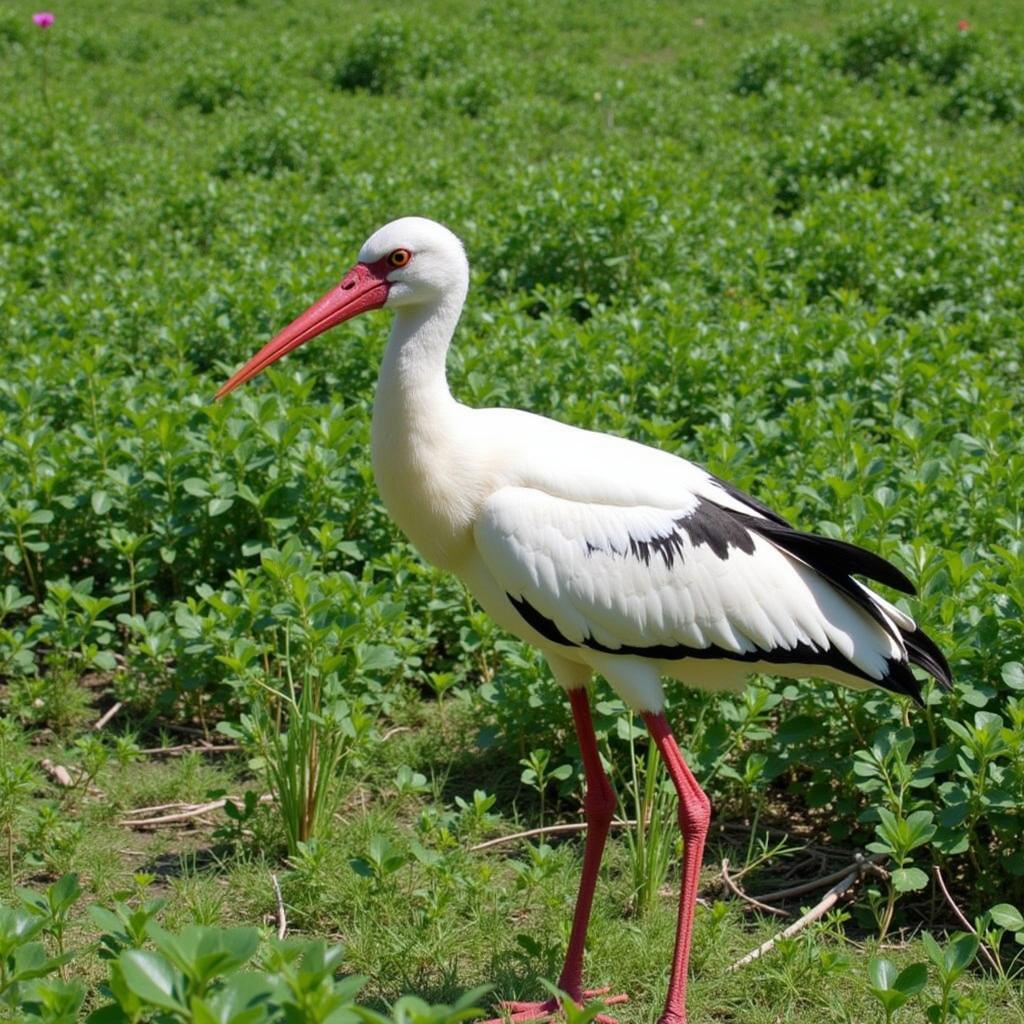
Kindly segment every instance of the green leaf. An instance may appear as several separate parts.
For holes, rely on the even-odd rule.
[[[208,497],[210,493],[208,484],[202,479],[193,477],[185,480],[182,485],[186,492],[197,497]]]
[[[916,994],[923,990],[928,981],[928,973],[927,966],[922,963],[916,963],[905,968],[894,981],[893,987],[908,997]]]
[[[1001,675],[1005,684],[1012,689],[1017,690],[1024,690],[1024,663],[1013,661],[1005,663],[1002,667]]]
[[[364,858],[360,857],[349,859],[349,865],[352,870],[362,877],[371,878],[375,876],[376,872],[373,866]]]
[[[107,492],[101,490],[92,492],[91,501],[91,505],[93,510],[96,515],[105,515],[113,506],[112,500]]]
[[[232,974],[217,991],[206,999],[203,1010],[207,1013],[210,1024],[257,1024],[268,1017],[266,1006],[275,988],[268,974],[249,972]]]
[[[897,867],[892,873],[893,888],[899,893],[908,893],[917,892],[928,885],[928,875],[919,867]]]
[[[120,935],[124,933],[124,924],[115,913],[100,905],[93,905],[88,908],[88,913],[103,932],[113,935]]]
[[[906,850],[912,850],[922,845],[930,840],[936,831],[933,812],[924,810],[920,810],[912,813],[906,820],[906,828],[908,843]]]
[[[993,907],[989,912],[993,922],[1002,928],[1016,932],[1024,930],[1024,916],[1015,906],[1008,904],[1000,904]]]
[[[973,961],[978,949],[978,940],[975,935],[964,933],[958,933],[945,949],[944,958],[944,964],[951,977],[957,977]]]
[[[877,990],[887,990],[892,988],[897,976],[897,970],[895,966],[890,960],[883,958],[873,958],[869,961],[868,972],[871,983]]]
[[[76,902],[83,892],[77,873],[69,873],[64,875],[47,890],[48,903],[55,912],[66,911]]]
[[[110,1003],[91,1012],[85,1019],[84,1024],[131,1024],[132,1020],[121,1006],[115,1003]]]
[[[882,1003],[888,1014],[892,1014],[896,1010],[903,1006],[907,1001],[908,997],[903,993],[893,988],[886,989],[873,986],[868,986],[871,993]]]
[[[120,954],[118,961],[125,981],[129,989],[143,1002],[173,1012],[187,1012],[187,1006],[183,1003],[184,978],[165,957],[158,953],[142,950],[131,950]]]
[[[929,932],[924,932],[921,937],[924,948],[929,957],[936,966],[944,969],[944,955],[942,950],[933,936]]]

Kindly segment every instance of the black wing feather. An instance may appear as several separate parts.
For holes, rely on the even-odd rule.
[[[897,567],[875,553],[844,541],[799,531],[772,521],[764,521],[752,516],[743,516],[744,524],[774,542],[780,547],[808,564],[833,581],[856,574],[864,576],[907,594],[916,595],[916,587]]]
[[[807,564],[826,578],[891,633],[894,627],[868,595],[852,578],[855,573],[908,594],[917,594],[914,585],[899,569],[875,553],[846,542],[796,530],[785,521],[745,494],[723,484],[731,495],[763,513],[769,513],[766,518],[731,512],[748,529],[758,533]],[[935,642],[919,628],[909,631],[895,627],[907,653],[908,662],[917,665],[933,676],[944,689],[952,689],[952,673],[947,660]],[[906,663],[891,660],[886,677],[878,684],[894,692],[906,694],[923,706],[920,686]]]
[[[922,668],[934,677],[945,690],[952,690],[952,674],[947,659],[931,637],[918,628],[912,632],[900,630],[908,653],[909,660]]]

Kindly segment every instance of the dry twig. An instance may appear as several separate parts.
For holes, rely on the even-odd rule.
[[[57,764],[47,758],[43,758],[40,763],[41,768],[59,785],[65,787],[73,787],[75,782],[69,771],[65,766]]]
[[[276,912],[277,934],[278,939],[281,940],[286,936],[288,927],[283,897],[277,876],[272,873],[271,878],[274,890],[276,902]]]
[[[140,815],[172,808],[183,808],[195,806],[186,802],[176,801],[158,805],[154,805],[132,809],[122,812],[126,815]]]
[[[568,834],[584,831],[589,827],[584,822],[548,826],[524,831],[499,837],[476,844],[469,848],[472,853],[522,839],[530,838],[541,835]],[[636,821],[632,819],[616,819],[611,822],[611,827],[616,828],[636,825]]]
[[[210,811],[220,809],[229,801],[237,805],[242,806],[242,801],[239,797],[229,796],[205,803],[196,805],[181,804],[182,810],[168,815],[146,818],[126,818],[119,821],[120,825],[132,827],[156,827],[175,824],[196,819]],[[259,803],[272,802],[273,798],[272,794],[264,794],[259,797]],[[172,804],[164,807],[176,806]],[[130,814],[139,812],[125,812]],[[151,808],[150,810],[164,808]]]
[[[82,771],[76,768],[74,775],[67,767],[57,764],[49,759],[45,758],[40,761],[41,768],[59,785],[67,789],[75,789],[85,781],[84,790],[90,797],[102,797],[104,792],[88,781]]]
[[[93,731],[101,731],[106,725],[117,713],[123,706],[123,702],[119,701],[112,705],[92,726]]]
[[[814,907],[786,928],[769,939],[756,949],[739,959],[727,969],[730,973],[763,956],[781,939],[791,937],[826,914],[839,900],[850,889],[869,871],[879,870],[877,865],[865,858],[861,858],[849,872],[836,883]]]
[[[853,863],[834,872],[811,881],[758,896],[758,900],[766,902],[776,902],[808,893],[832,884],[846,877],[851,870],[856,870],[861,863],[869,863],[878,869],[887,858],[887,854],[876,854],[868,858],[858,857]]]
[[[223,744],[199,743],[197,744],[181,744],[177,745],[142,749],[138,753],[149,756],[179,756],[188,752],[219,753],[237,751],[242,749],[240,744]]]
[[[939,865],[933,866],[933,872],[940,889],[959,922],[978,939],[979,949],[992,967],[999,974],[1003,973],[1001,966],[983,941],[975,928],[964,915],[953,899],[946,886]]]
[[[208,731],[192,726],[171,721],[160,720],[159,724],[160,728],[188,735],[197,736],[208,742]]]
[[[791,916],[788,912],[782,909],[765,904],[743,892],[729,874],[729,863],[728,858],[723,858],[721,864],[721,873],[722,879],[727,889],[742,900],[754,907],[777,916],[787,917]]]

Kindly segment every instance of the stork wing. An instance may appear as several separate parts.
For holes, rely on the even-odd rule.
[[[922,636],[910,618],[849,576],[855,571],[909,588],[908,580],[886,561],[851,545],[797,532],[778,518],[726,508],[693,491],[682,494],[676,509],[576,501],[530,487],[504,487],[488,498],[475,528],[475,539],[485,563],[525,622],[552,644],[660,659],[707,658],[826,666],[904,693],[919,689],[907,667],[907,635]]]

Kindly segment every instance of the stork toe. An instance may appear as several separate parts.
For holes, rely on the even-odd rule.
[[[542,1001],[526,1001],[504,1000],[499,1003],[499,1007],[504,1013],[500,1016],[481,1023],[483,1024],[525,1024],[549,1020],[559,1015],[563,1011],[559,1001],[552,997]],[[629,1001],[629,995],[622,993],[608,996],[609,986],[604,988],[583,990],[579,998],[575,998],[576,1004],[598,1000],[605,1006],[619,1005]],[[600,1024],[620,1024],[616,1018],[603,1014],[599,1014],[593,1019]]]

